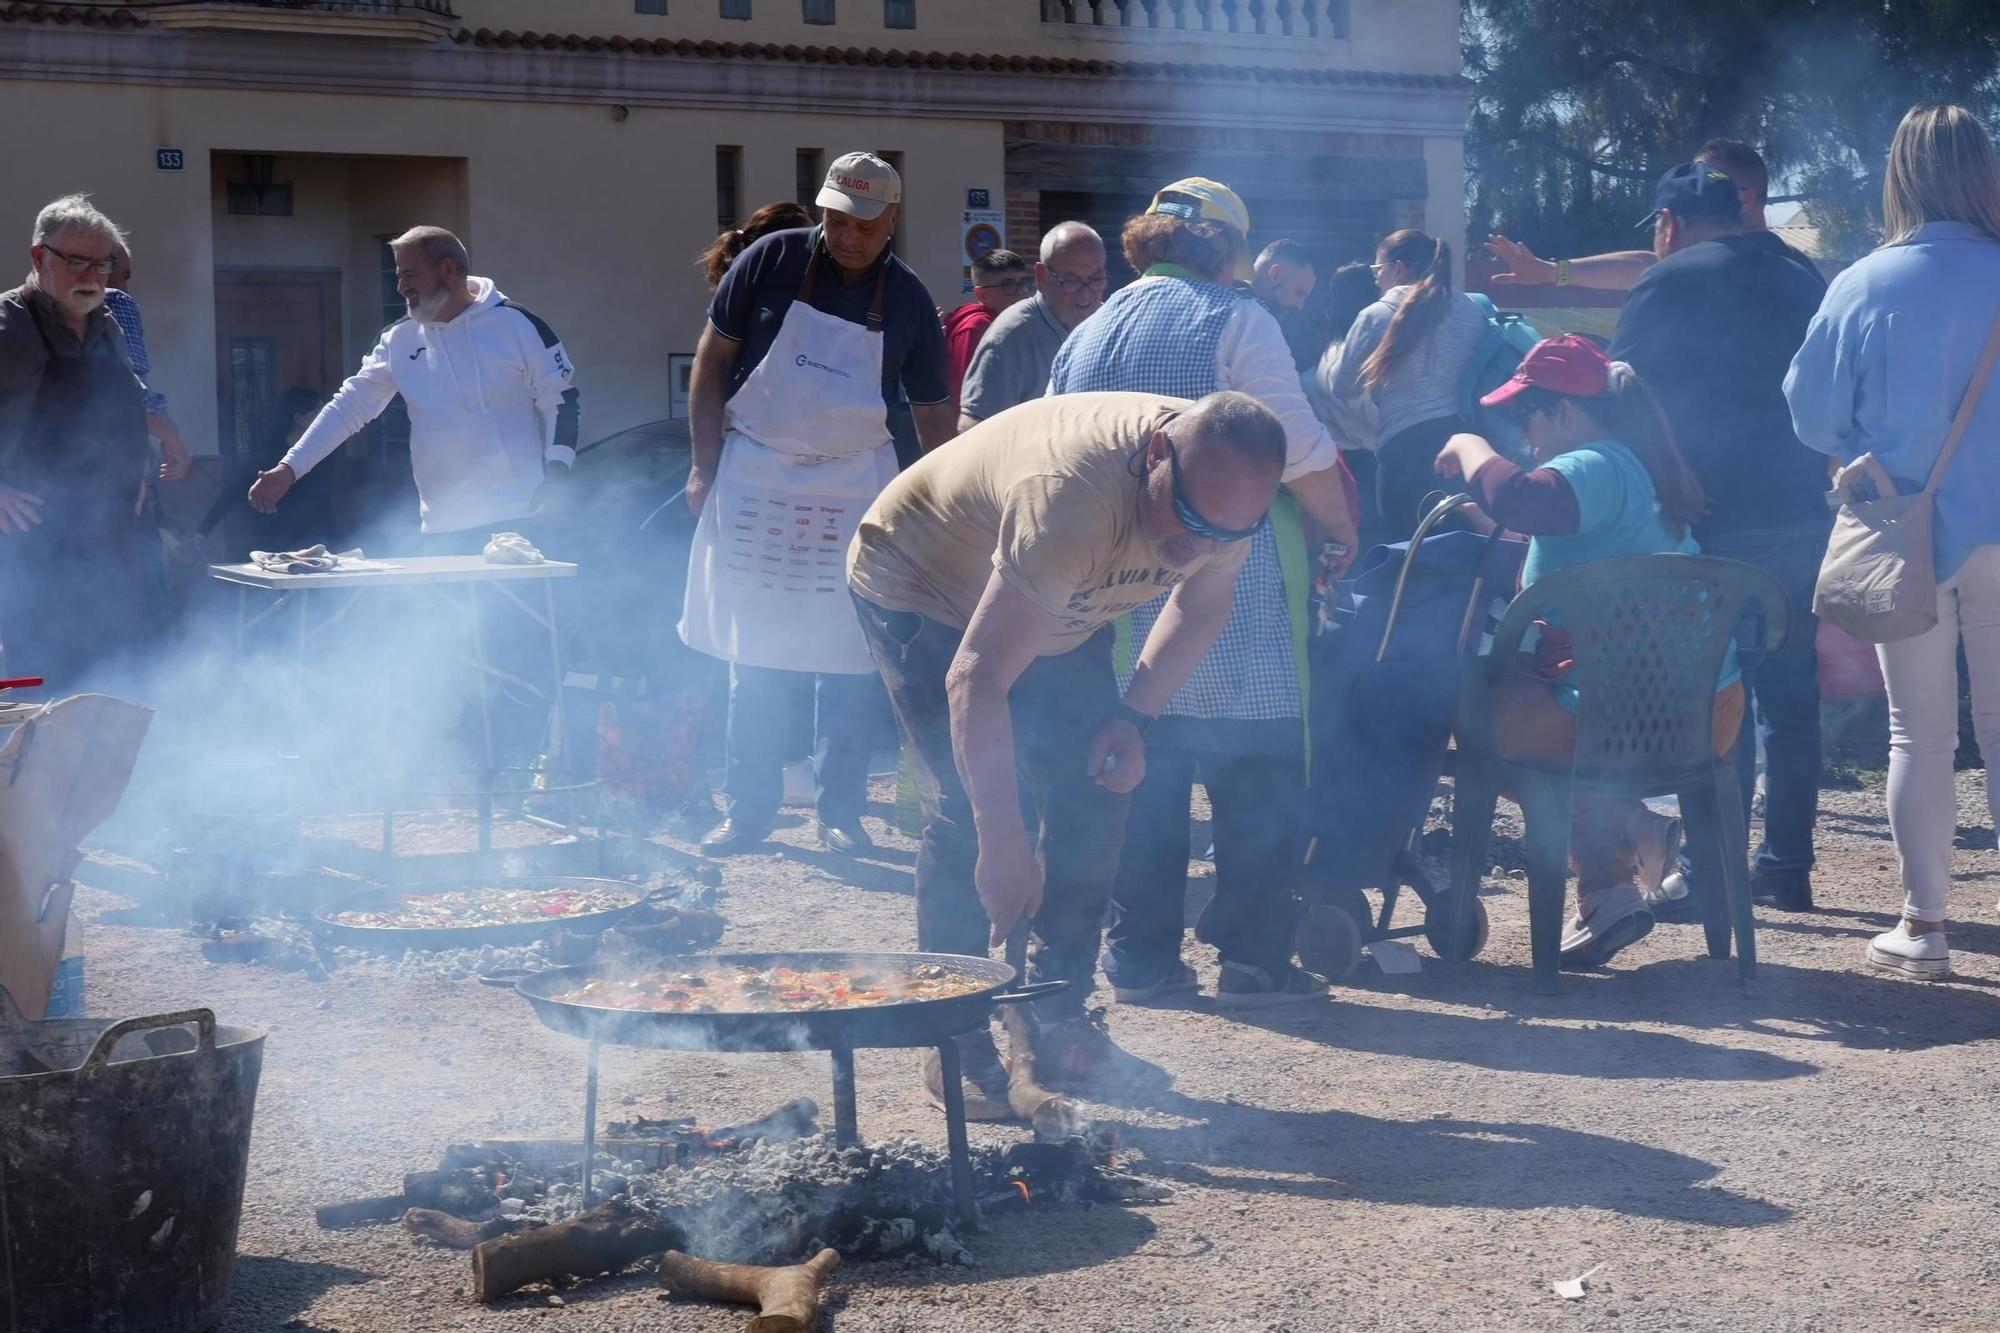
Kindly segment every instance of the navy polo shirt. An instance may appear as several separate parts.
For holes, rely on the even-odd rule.
[[[936,305],[919,277],[902,261],[886,251],[878,264],[850,284],[831,257],[823,252],[814,270],[811,305],[819,311],[865,326],[880,267],[888,265],[882,307],[884,403],[893,410],[903,402],[933,404],[949,401],[946,349]],[[707,319],[716,332],[742,346],[726,393],[732,397],[767,354],[799,290],[821,231],[817,227],[770,233],[749,245],[728,268],[712,299]]]
[[[1828,524],[1826,458],[1799,442],[1782,388],[1827,286],[1811,262],[1767,231],[1724,236],[1687,247],[1651,267],[1629,293],[1608,351],[1612,358],[1629,362],[1657,393],[1681,451],[1709,501],[1708,511],[1693,527],[1702,543],[1737,533]]]

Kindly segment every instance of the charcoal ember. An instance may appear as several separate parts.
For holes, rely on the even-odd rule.
[[[271,918],[260,918],[216,927],[206,932],[200,950],[206,960],[213,963],[234,963],[266,966],[285,971],[299,971],[316,980],[326,979],[327,967],[311,934],[296,924]]]
[[[592,1180],[594,1202],[618,1197],[626,1208],[670,1222],[686,1234],[690,1252],[721,1262],[785,1266],[828,1246],[853,1259],[958,1264],[972,1259],[958,1226],[949,1158],[942,1148],[909,1139],[842,1148],[829,1135],[816,1133],[789,1139],[765,1139],[676,1159],[654,1171],[601,1151]],[[974,1198],[988,1217],[1060,1207],[1158,1200],[1169,1192],[1140,1175],[1111,1167],[1112,1145],[1107,1137],[1089,1136],[1058,1143],[1025,1143],[973,1151]],[[527,1226],[563,1222],[584,1210],[576,1167],[545,1164],[523,1173],[503,1161],[480,1161],[469,1148],[447,1154],[447,1163],[465,1161],[464,1175],[489,1181],[483,1204],[489,1215]],[[693,1121],[639,1118],[628,1127],[690,1132]]]

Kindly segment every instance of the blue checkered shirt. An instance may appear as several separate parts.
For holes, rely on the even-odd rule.
[[[106,291],[105,308],[124,333],[131,367],[143,384],[147,381],[150,370],[150,362],[144,336],[143,323],[137,303],[129,294],[120,289],[113,288]],[[145,413],[150,416],[165,412],[168,401],[166,395],[154,390],[148,385],[145,395]]]
[[[1054,363],[1049,392],[1137,391],[1195,399],[1229,386],[1219,383],[1217,354],[1223,331],[1245,294],[1215,284],[1173,279],[1142,280],[1119,291],[1067,337]],[[1259,526],[1238,579],[1230,615],[1218,641],[1168,705],[1164,716],[1205,720],[1271,721],[1300,719],[1302,707],[1289,615],[1276,541],[1268,517]],[[1160,614],[1161,601],[1132,612],[1133,643],[1141,645]],[[1130,674],[1121,672],[1120,689],[1129,687]]]

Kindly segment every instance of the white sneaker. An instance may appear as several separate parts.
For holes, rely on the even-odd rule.
[[[1866,959],[1871,966],[1923,978],[1941,978],[1950,974],[1949,958],[1945,935],[1940,931],[1911,936],[1900,922],[1897,927],[1876,936],[1867,946]]]

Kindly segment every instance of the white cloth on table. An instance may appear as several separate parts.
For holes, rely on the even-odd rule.
[[[360,547],[337,553],[330,551],[323,543],[287,552],[270,552],[254,551],[250,553],[251,562],[267,573],[292,574],[384,571],[399,568],[392,563],[366,559]]]
[[[483,552],[483,557],[488,563],[508,565],[529,565],[546,563],[543,555],[523,534],[512,532],[493,533]]]

